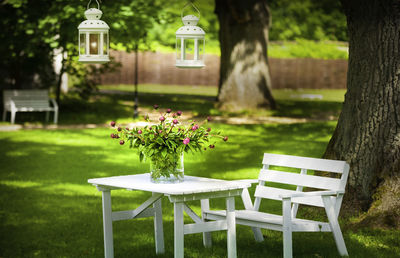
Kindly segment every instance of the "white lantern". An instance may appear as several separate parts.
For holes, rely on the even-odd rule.
[[[100,63],[98,64],[109,62],[109,27],[104,21],[100,20],[102,13],[99,4],[96,0],[99,8],[90,8],[90,1],[87,9],[85,12],[85,16],[87,20],[83,21],[78,27],[79,33],[79,61],[83,63]]]
[[[182,21],[184,25],[176,31],[176,67],[183,68],[200,68],[204,67],[205,33],[203,29],[197,26],[197,24],[200,18],[200,13],[198,9],[191,3],[187,3],[183,9],[181,15]],[[191,4],[198,13],[199,17],[192,15],[187,15],[183,17],[183,10],[190,4]]]

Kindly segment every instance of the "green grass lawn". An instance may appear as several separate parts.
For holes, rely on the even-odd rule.
[[[0,133],[0,200],[2,208],[0,212],[0,257],[103,257],[102,217],[101,210],[101,194],[86,181],[90,178],[141,173],[149,171],[148,164],[139,162],[135,151],[118,144],[109,138],[110,130],[105,128],[79,130],[26,130]],[[185,155],[185,174],[225,179],[256,178],[261,165],[262,153],[267,152],[281,153],[319,157],[323,152],[335,126],[335,122],[282,125],[233,125],[213,124],[214,129],[219,129],[231,137],[227,143],[217,144],[216,149],[207,151],[201,155]],[[122,257],[155,257],[153,234],[153,223],[151,219],[114,222],[115,256]],[[355,232],[346,229],[346,222],[341,222],[349,252],[352,257],[398,257],[400,252],[398,244],[399,232],[365,229]],[[264,231],[267,237],[264,243],[254,243],[250,228],[237,226],[238,257],[280,257],[282,253],[282,235],[278,232]],[[338,257],[332,234],[294,233],[294,256],[299,257]],[[214,246],[210,249],[203,248],[200,234],[185,236],[185,257],[226,257],[226,234],[217,232],[213,234]],[[112,193],[114,210],[124,210],[134,208],[150,196],[142,192],[119,190]],[[158,257],[173,257],[173,209],[168,200],[164,199],[163,204],[166,250],[166,254]],[[264,202],[262,208],[268,208],[279,213],[279,204],[272,202]],[[223,208],[223,201],[212,201],[213,206]],[[199,203],[193,203],[195,211],[199,212]]]
[[[112,129],[106,128],[95,129],[23,130],[11,132],[0,132],[0,257],[103,257],[103,243],[101,201],[101,193],[86,182],[90,178],[149,172],[149,164],[139,162],[136,151],[120,145],[109,137]],[[185,174],[224,179],[256,178],[261,166],[263,152],[281,153],[314,157],[320,157],[323,153],[335,127],[335,120],[292,124],[231,125],[218,123],[212,124],[212,128],[222,130],[230,138],[227,143],[217,143],[216,148],[197,155],[185,154]],[[60,118],[61,124],[90,123],[101,124],[115,119],[120,122],[131,121],[132,95],[99,94],[87,102],[81,102],[74,98],[64,98]],[[350,257],[400,257],[399,232],[394,230],[360,229],[349,227],[351,218],[340,219]],[[114,248],[116,257],[156,257],[153,236],[153,221],[149,219],[114,222]],[[201,91],[212,91],[211,88],[191,90],[191,94],[181,88],[176,88],[176,92],[168,93],[168,86],[161,90],[151,86],[148,90],[142,88],[140,98],[142,107],[150,109],[151,105],[156,103],[186,112],[192,111],[200,115],[209,113],[214,110],[213,95]],[[284,92],[277,98],[280,108],[269,115],[312,118],[317,112],[337,114],[340,110],[343,92],[311,91],[306,94],[323,94],[323,100],[292,99],[292,95],[304,94],[308,91],[295,92]],[[263,231],[267,239],[262,243],[255,243],[250,228],[237,226],[238,257],[282,257],[282,236],[280,232]],[[295,257],[339,257],[331,233],[294,233],[293,242]],[[213,236],[213,248],[205,249],[202,245],[201,234],[185,236],[185,257],[226,257],[226,233],[217,231]],[[147,192],[118,190],[112,192],[114,210],[134,209],[150,196]],[[165,197],[163,205],[166,254],[157,257],[173,257],[173,207]],[[280,203],[266,200],[260,209],[280,213]],[[224,208],[223,200],[213,200],[212,207]],[[41,123],[41,114],[37,114],[36,119],[29,122]],[[200,211],[199,203],[193,202],[193,207],[196,212]],[[302,207],[299,212],[304,215],[310,211]],[[220,113],[220,115],[241,115]],[[266,115],[250,113],[245,115]],[[236,205],[242,207],[238,199]],[[313,215],[319,217],[321,213]]]

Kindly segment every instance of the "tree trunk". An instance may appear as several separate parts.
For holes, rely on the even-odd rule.
[[[342,0],[347,18],[349,37],[349,63],[347,83],[347,91],[341,114],[337,126],[326,150],[325,157],[349,161],[351,167],[348,184],[347,201],[348,207],[357,207],[368,212],[365,221],[399,227],[400,203],[400,79],[400,8],[399,1],[361,0]]]
[[[57,102],[59,106],[61,102],[60,103],[61,90],[62,78],[65,71],[65,60],[64,55],[65,57],[65,53],[64,51],[65,47],[63,47],[61,53],[62,58],[60,72],[59,71],[56,87],[56,102]]]
[[[219,37],[221,49],[221,61],[218,100],[222,108],[231,110],[252,109],[262,107],[271,108],[275,108],[275,102],[270,92],[271,84],[267,55],[267,50],[268,34],[270,15],[265,1],[261,0],[216,0],[216,11],[220,24]]]

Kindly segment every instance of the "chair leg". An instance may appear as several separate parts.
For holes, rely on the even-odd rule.
[[[330,227],[334,237],[338,251],[341,256],[348,256],[348,253],[344,240],[336,215],[334,207],[332,203],[331,198],[330,196],[324,196],[322,197],[325,208],[326,213],[329,221]]]
[[[284,198],[282,202],[283,218],[283,257],[286,258],[292,258],[292,229],[291,224],[292,226],[291,215],[291,202],[290,198]]]
[[[15,122],[16,112],[15,111],[11,111],[11,124],[14,124]]]

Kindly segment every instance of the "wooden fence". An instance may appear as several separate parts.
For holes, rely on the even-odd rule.
[[[272,82],[272,87],[276,89],[298,89],[302,88],[313,89],[339,89],[346,88],[347,60],[326,60],[306,58],[296,59],[285,59],[269,58],[270,70]],[[219,77],[219,67],[220,61],[218,56],[214,55],[205,55],[205,68],[199,69],[180,69],[175,67],[175,53],[140,52],[138,57],[139,63],[139,84],[160,84],[183,85],[202,85],[217,86]],[[134,84],[134,65],[135,59],[134,53],[128,53],[119,51],[115,51],[110,54],[115,58],[115,61],[121,62],[122,66],[118,71],[102,75],[100,83],[113,85],[120,84]]]

